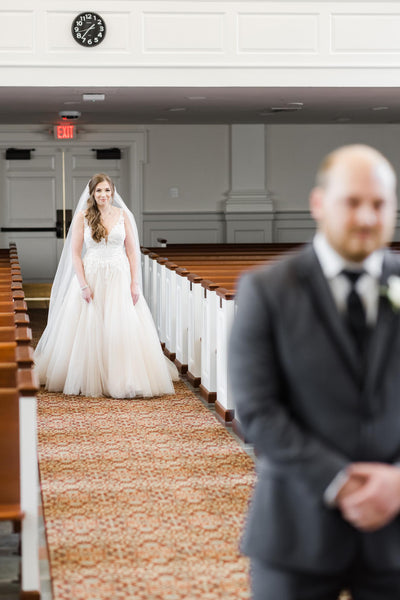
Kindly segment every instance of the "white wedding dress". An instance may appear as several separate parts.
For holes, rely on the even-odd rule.
[[[151,314],[143,295],[134,306],[130,289],[130,268],[124,247],[125,234],[124,213],[121,209],[119,220],[109,233],[107,240],[103,238],[99,244],[92,239],[90,227],[84,219],[84,238],[86,250],[83,260],[86,279],[94,297],[89,304],[82,299],[79,283],[75,275],[65,297],[48,340],[41,352],[35,352],[35,363],[41,383],[50,391],[62,391],[66,394],[80,394],[93,397],[106,396],[117,398],[150,397],[174,392],[172,379],[178,379],[178,373],[175,367],[163,354]]]

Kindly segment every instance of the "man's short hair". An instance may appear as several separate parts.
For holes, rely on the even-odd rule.
[[[361,153],[375,161],[382,164],[392,176],[394,188],[396,187],[397,176],[394,167],[390,162],[381,152],[370,146],[362,144],[353,144],[340,147],[331,152],[324,158],[319,167],[316,176],[315,183],[317,187],[326,188],[331,170],[334,165],[341,156],[348,154]]]

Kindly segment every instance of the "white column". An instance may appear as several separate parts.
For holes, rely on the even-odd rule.
[[[261,124],[246,125],[240,124],[231,126],[231,188],[227,195],[225,206],[226,232],[226,241],[232,243],[263,243],[272,241],[273,204],[266,188],[265,126]]]

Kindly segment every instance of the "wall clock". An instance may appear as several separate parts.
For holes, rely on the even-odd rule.
[[[106,33],[106,27],[103,18],[96,13],[92,12],[85,12],[78,15],[73,21],[71,29],[74,40],[81,45],[87,47],[91,47],[96,46],[102,42]]]

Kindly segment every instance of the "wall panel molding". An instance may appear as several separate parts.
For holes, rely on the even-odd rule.
[[[2,27],[2,32],[0,38],[0,53],[7,53],[8,59],[10,53],[29,53],[31,54],[35,52],[35,43],[34,39],[35,29],[35,15],[34,10],[0,10],[0,20]]]
[[[89,53],[93,50],[97,55],[100,54],[122,55],[131,52],[130,36],[131,22],[131,13],[128,11],[102,11],[102,15],[108,24],[105,41],[95,49],[89,48],[83,48],[75,42],[71,43],[71,22],[78,12],[69,10],[48,10],[46,13],[46,33],[47,51],[52,54],[78,55],[82,60],[82,56],[93,58]]]
[[[96,10],[106,20],[107,34],[102,44],[94,48],[81,48],[72,38],[70,31],[73,19],[82,9],[82,4],[76,0],[35,0],[33,9],[31,0],[13,0],[12,10],[0,10],[4,33],[0,42],[0,72],[2,85],[56,85],[98,85],[99,71],[109,86],[139,85],[212,86],[236,85],[255,86],[267,81],[269,86],[293,86],[306,83],[311,86],[372,85],[377,86],[397,84],[397,71],[400,66],[400,8],[396,2],[378,1],[271,1],[243,0],[239,1],[209,0],[137,0],[133,2],[125,0],[96,0]],[[23,35],[13,36],[22,29]]]
[[[143,222],[144,234],[140,245],[149,246],[158,246],[157,237],[164,237],[171,243],[223,243],[229,241],[235,243],[249,243],[253,242],[266,243],[309,242],[312,238],[316,229],[314,221],[308,209],[298,211],[277,211],[264,222],[260,223],[260,216],[249,213],[237,215],[235,222],[231,220],[227,224],[224,212],[183,212],[179,213],[165,212],[143,212]],[[400,241],[400,212],[399,210],[396,225],[394,240]]]
[[[311,239],[315,230],[315,225],[309,211],[278,211],[274,213],[257,214],[249,213],[226,214],[222,212],[160,212],[143,212],[143,240],[141,244],[145,246],[158,246],[157,237],[165,238],[171,243],[240,243],[305,242]]]
[[[400,27],[400,11],[395,13],[382,14],[378,13],[364,14],[360,13],[350,14],[332,14],[332,32],[331,36],[333,53],[352,53],[361,54],[374,52],[375,53],[396,53],[400,52],[400,41],[398,36],[398,32]],[[353,35],[356,30],[357,35]]]
[[[225,241],[225,231],[224,212],[143,212],[143,241],[140,243],[145,246],[155,246],[159,245],[156,238],[161,237],[166,239],[171,243],[221,243]]]
[[[309,14],[303,13],[271,13],[265,12],[244,13],[238,14],[238,54],[245,53],[309,53],[316,54],[318,50],[318,13]]]
[[[223,13],[177,12],[159,12],[155,13],[143,12],[143,47],[144,53],[204,53],[223,53],[224,35]]]
[[[273,241],[277,243],[306,242],[312,239],[315,232],[315,223],[308,209],[303,211],[277,211],[274,216],[273,235]]]

